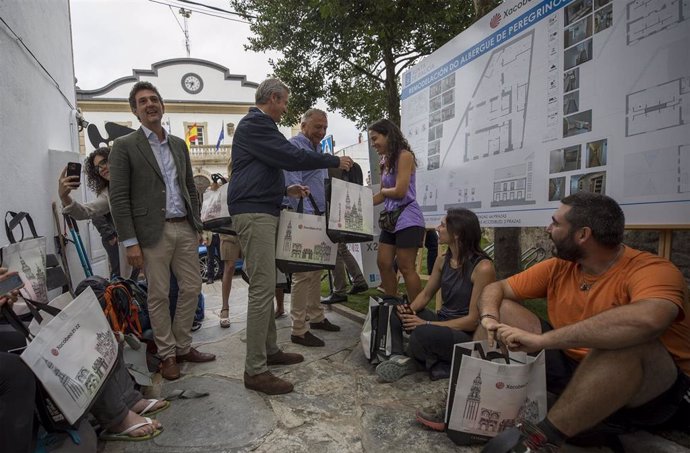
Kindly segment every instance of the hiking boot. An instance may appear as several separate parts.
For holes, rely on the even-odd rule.
[[[339,294],[335,293],[334,293],[329,296],[330,297],[324,298],[321,301],[322,305],[323,304],[329,305],[337,303],[346,302],[348,300],[346,295]]]
[[[315,323],[311,322],[310,321],[310,325],[311,329],[315,329],[320,330],[336,332],[342,330],[339,326],[332,324],[328,319],[324,318],[323,321]]]
[[[303,336],[291,335],[291,342],[302,345],[308,347],[321,347],[325,346],[324,341],[307,331]]]
[[[278,353],[267,355],[267,365],[290,365],[302,362],[304,358],[301,354],[293,353],[288,353],[281,351],[276,352]]]
[[[354,285],[348,292],[348,294],[355,295],[353,294],[358,294],[366,291],[369,289],[368,285],[364,284],[360,285]]]
[[[245,388],[271,395],[285,394],[293,391],[294,387],[291,383],[274,376],[270,371],[266,371],[257,375],[251,376],[246,372],[244,374],[244,384]]]
[[[409,374],[411,374],[417,371],[417,365],[414,359],[403,355],[393,355],[390,359],[379,364],[376,368],[376,373],[383,382],[394,382]]]
[[[561,449],[559,445],[548,442],[546,436],[533,424],[528,422],[522,421],[515,426],[505,430],[500,433],[488,442],[482,450],[482,453],[554,453]]]
[[[438,432],[444,432],[447,426],[445,422],[445,408],[439,408],[432,409],[417,409],[415,416],[416,420],[424,426]]]

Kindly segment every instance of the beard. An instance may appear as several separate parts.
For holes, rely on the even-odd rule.
[[[552,243],[553,241],[552,255],[567,261],[576,262],[582,258],[583,254],[579,246],[574,242],[573,234],[570,234],[564,239],[557,241],[551,236]]]

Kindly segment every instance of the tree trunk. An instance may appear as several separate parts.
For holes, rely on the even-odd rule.
[[[388,119],[400,127],[401,120],[400,107],[400,99],[398,90],[398,86],[396,74],[396,67],[393,55],[390,49],[385,49],[384,52],[383,58],[386,70],[385,88],[387,104]]]
[[[496,269],[498,279],[504,279],[521,271],[521,263],[520,228],[511,227],[494,228],[494,262]]]

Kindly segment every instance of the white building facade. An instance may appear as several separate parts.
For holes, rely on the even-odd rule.
[[[91,128],[96,127],[104,142],[112,142],[113,138],[106,129],[106,123],[114,123],[136,129],[141,125],[132,113],[128,102],[129,92],[137,81],[148,81],[157,87],[164,100],[165,108],[163,124],[168,132],[184,139],[194,126],[197,130],[197,139],[190,142],[190,154],[197,186],[202,193],[210,182],[210,174],[219,173],[227,176],[231,153],[232,138],[237,124],[255,102],[255,93],[258,83],[247,81],[246,76],[231,74],[228,68],[210,61],[190,58],[181,58],[161,61],[153,64],[146,70],[134,69],[132,75],[117,79],[101,88],[89,90],[77,88],[77,102]],[[80,137],[82,153],[87,154],[98,146],[97,140],[91,139],[91,132],[83,131]],[[286,127],[279,128],[289,138],[294,131]],[[218,143],[223,130],[223,139]]]

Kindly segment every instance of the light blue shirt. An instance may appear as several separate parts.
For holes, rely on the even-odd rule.
[[[307,185],[316,202],[318,208],[324,215],[326,206],[324,179],[328,178],[328,169],[317,169],[315,170],[293,171],[284,171],[285,181],[286,187],[295,184]],[[299,148],[309,151],[321,154],[322,152],[320,143],[315,147],[311,141],[301,132],[288,140]],[[304,201],[304,213],[315,213],[310,201],[307,197]],[[286,197],[288,202],[292,209],[296,210],[299,200],[298,198],[290,197]]]
[[[185,203],[180,190],[176,165],[168,143],[168,135],[163,128],[164,140],[161,142],[156,134],[142,125],[141,128],[144,132],[147,138],[164,179],[166,187],[166,218],[186,217],[187,213]]]
[[[155,133],[141,124],[141,128],[147,138],[164,180],[166,188],[166,218],[185,217],[187,212],[179,185],[176,165],[168,143],[168,135],[163,128],[164,138],[161,142]],[[129,247],[138,244],[137,238],[129,238],[121,242],[125,247]]]

